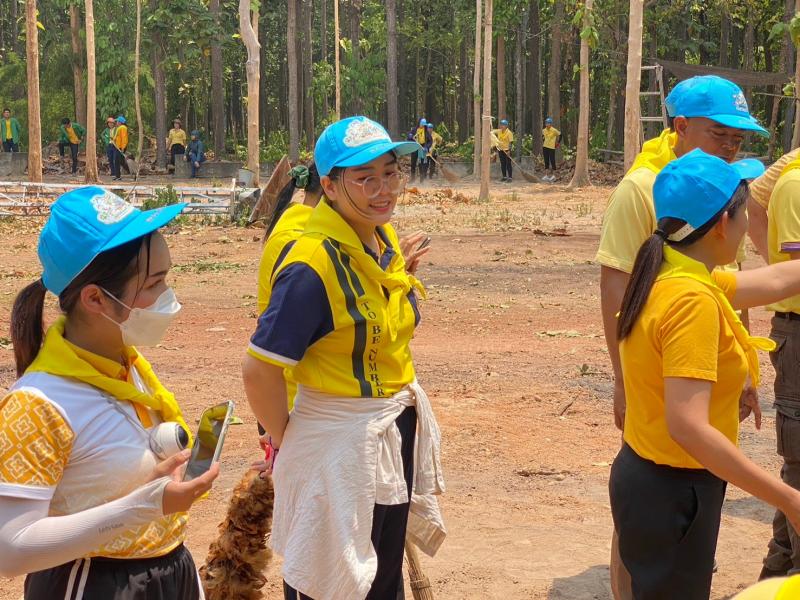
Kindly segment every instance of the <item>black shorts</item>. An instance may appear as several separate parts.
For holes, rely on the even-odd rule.
[[[709,600],[714,559],[726,486],[725,482],[704,469],[689,469],[660,465],[640,457],[625,443],[612,465],[609,487],[613,520],[619,539],[619,555],[630,575],[633,597],[637,600]]]
[[[53,568],[31,573],[26,577],[24,588],[24,600],[197,600],[202,597],[197,571],[191,555],[183,544],[162,557],[143,559],[115,559],[99,557],[79,559]]]

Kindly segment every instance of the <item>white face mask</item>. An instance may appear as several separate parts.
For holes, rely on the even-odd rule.
[[[171,322],[181,309],[181,305],[178,301],[172,288],[167,288],[156,300],[153,304],[145,308],[131,308],[106,290],[103,291],[123,306],[130,310],[129,318],[119,324],[106,314],[102,315],[118,325],[121,331],[123,343],[129,346],[156,346],[162,339]]]

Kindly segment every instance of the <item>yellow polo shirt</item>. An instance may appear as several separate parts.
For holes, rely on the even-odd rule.
[[[677,135],[666,129],[659,137],[649,140],[645,143],[631,168],[611,194],[603,218],[599,247],[594,260],[602,265],[630,274],[637,254],[641,246],[657,227],[653,194],[653,187],[657,175],[664,166],[676,158],[673,149],[677,139]],[[747,258],[743,239],[737,254],[736,263],[741,263]],[[733,263],[723,269],[734,271],[738,270],[738,265]]]
[[[800,158],[790,164],[778,180],[771,196],[767,210],[768,218],[768,241],[769,263],[774,264],[791,260],[788,250],[800,252],[800,167]],[[800,313],[800,294],[772,304],[766,307],[770,310],[780,312],[791,312]]]
[[[181,145],[185,147],[187,144],[187,135],[185,130],[181,129],[173,129],[175,128],[169,130],[167,142],[167,149],[171,148],[173,145],[177,144]]]
[[[748,373],[747,358],[728,323],[716,298],[706,285],[687,276],[656,281],[644,308],[630,334],[620,344],[620,355],[627,401],[623,436],[626,443],[641,457],[659,464],[682,468],[704,468],[669,435],[665,414],[664,378],[671,377],[698,379],[712,382],[709,416],[710,423],[733,443],[737,443],[739,422],[739,398]],[[736,288],[736,275],[716,270],[710,276],[728,298],[732,298]],[[707,277],[708,273],[704,265],[684,256],[692,270]]]
[[[732,600],[797,600],[800,596],[800,575],[795,575],[790,577],[780,577],[767,579],[757,583],[736,595]]]
[[[292,369],[292,377],[298,383],[328,394],[347,397],[384,397],[393,395],[415,379],[415,373],[409,345],[418,319],[418,313],[412,287],[417,281],[405,272],[405,264],[396,234],[390,224],[375,229],[381,240],[380,256],[369,255],[354,231],[324,198],[313,211],[304,232],[295,243],[273,277],[269,306],[261,316],[248,350],[249,355],[271,364]]]
[[[498,129],[492,130],[492,134],[496,139],[496,147],[500,150],[508,152],[511,145],[514,141],[514,134],[508,127],[504,130]]]
[[[543,138],[543,147],[550,149],[555,149],[556,147],[557,140],[561,132],[552,126],[543,128],[542,132]]]

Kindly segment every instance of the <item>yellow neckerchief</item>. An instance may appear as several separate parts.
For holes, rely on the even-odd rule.
[[[768,338],[751,336],[741,321],[739,316],[733,308],[724,292],[714,282],[705,265],[683,254],[665,243],[664,248],[664,262],[655,281],[677,278],[688,278],[701,282],[711,291],[722,311],[723,317],[730,327],[737,341],[746,354],[749,369],[750,377],[754,387],[758,386],[760,378],[757,350],[770,351],[774,350],[776,346],[775,342]]]
[[[163,421],[177,421],[191,438],[191,434],[173,394],[163,387],[153,371],[151,365],[139,354],[136,361],[136,370],[150,393],[141,391],[132,383],[115,378],[101,372],[77,354],[63,336],[66,318],[62,316],[47,331],[43,345],[34,361],[25,372],[41,372],[77,380],[103,391],[120,401],[127,401],[147,407],[159,413]]]
[[[401,315],[406,308],[411,309],[409,303],[402,301],[412,289],[418,290],[423,298],[426,298],[426,292],[420,281],[405,271],[404,265],[392,265],[386,271],[364,250],[364,245],[352,227],[331,207],[327,198],[323,197],[311,215],[303,235],[308,235],[312,237],[333,239],[341,245],[352,259],[356,261],[363,272],[371,279],[377,282],[389,292],[388,310],[389,314],[388,325],[391,340],[396,341],[398,324],[402,322]],[[399,247],[393,247],[395,253],[392,262],[405,260]]]
[[[673,132],[669,129],[665,129],[659,137],[648,140],[643,144],[641,152],[636,157],[633,164],[626,175],[642,167],[646,168],[657,174],[670,162],[677,158],[674,152],[674,148],[678,139],[677,134]]]
[[[781,176],[785,175],[789,171],[800,168],[800,157],[797,157],[788,163],[781,172]]]

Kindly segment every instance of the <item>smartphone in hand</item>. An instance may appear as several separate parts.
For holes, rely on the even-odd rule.
[[[234,409],[234,401],[228,401],[209,408],[202,413],[192,448],[191,455],[184,474],[184,481],[189,481],[201,475],[210,469],[211,465],[219,459]]]

